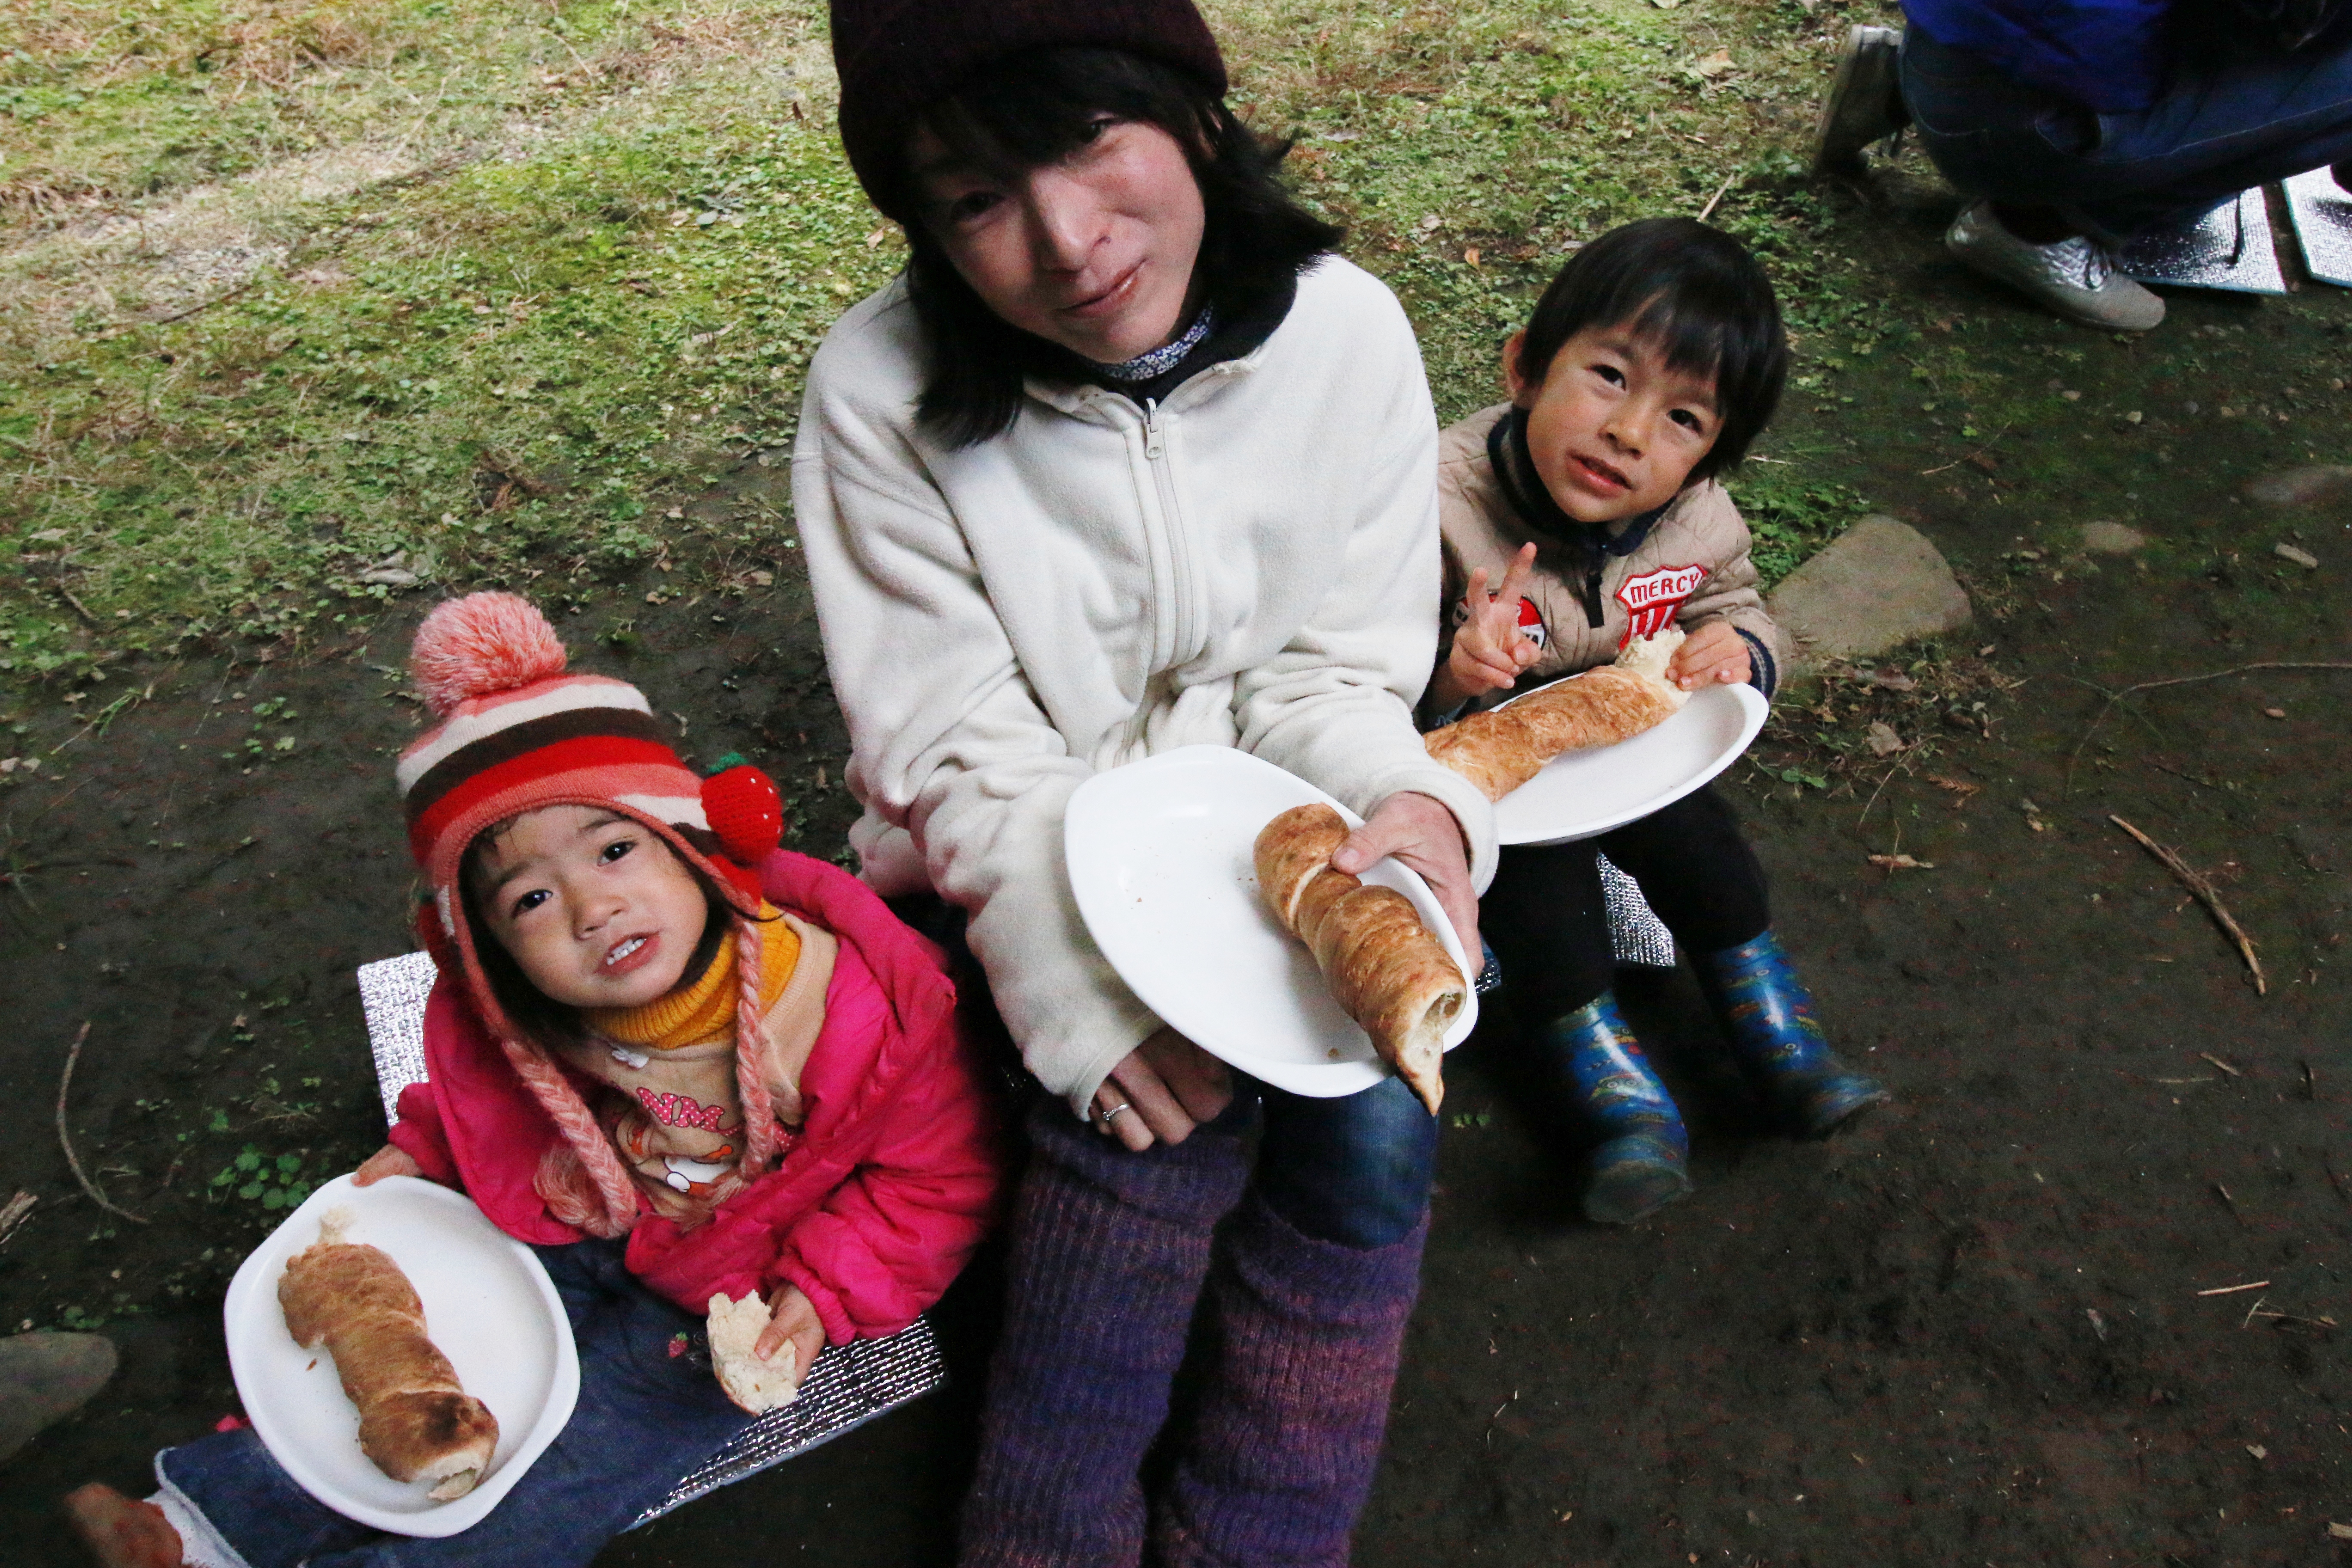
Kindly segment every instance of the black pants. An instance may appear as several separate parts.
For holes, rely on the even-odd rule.
[[[1597,855],[1604,855],[1634,880],[1679,944],[1699,954],[1738,946],[1762,933],[1770,924],[1765,878],[1727,804],[1710,788],[1705,787],[1648,817],[1593,838],[1557,846],[1504,847],[1496,879],[1481,900],[1480,931],[1496,952],[1514,1010],[1524,1025],[1538,1026],[1574,1011],[1611,988],[1614,963]]]

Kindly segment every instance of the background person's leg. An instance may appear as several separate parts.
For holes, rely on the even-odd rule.
[[[1057,1096],[1038,1103],[1027,1121],[1031,1150],[1012,1222],[1004,1322],[989,1378],[975,1479],[961,1514],[960,1563],[1013,1568],[1117,1568],[1139,1562],[1146,1521],[1139,1469],[1166,1419],[1172,1385],[1210,1262],[1213,1228],[1238,1199],[1248,1172],[1244,1137],[1255,1110],[1245,1093],[1228,1112],[1178,1144],[1133,1152],[1076,1121]]]
[[[2151,228],[2192,218],[2245,189],[2352,157],[2352,26],[2301,50],[2284,54],[2222,34],[2183,44],[2165,95],[2145,111],[2103,116],[2001,76],[1966,51],[1948,48],[1914,27],[1906,35],[1901,84],[1923,145],[1938,168],[1962,191],[2010,207],[2057,208],[2085,231],[2113,245]]]
[[[1316,1100],[1268,1088],[1257,1177],[1223,1241],[1209,1288],[1204,1392],[1185,1432],[1153,1524],[1157,1561],[1167,1565],[1214,1564],[1222,1568],[1341,1568],[1378,1459],[1406,1321],[1416,1296],[1437,1138],[1436,1121],[1399,1079],[1349,1097]]]

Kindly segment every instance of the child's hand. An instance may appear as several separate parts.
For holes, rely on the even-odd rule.
[[[812,1301],[798,1287],[788,1283],[780,1285],[769,1298],[772,1320],[754,1345],[754,1354],[766,1361],[789,1342],[795,1352],[797,1372],[803,1377],[825,1342],[825,1331]]]
[[[371,1156],[353,1173],[353,1185],[363,1187],[389,1176],[423,1177],[425,1173],[420,1164],[408,1153],[395,1145],[388,1143]]]
[[[1524,584],[1537,557],[1537,545],[1531,541],[1519,551],[1493,597],[1486,593],[1486,570],[1482,567],[1473,572],[1464,599],[1465,618],[1456,629],[1445,669],[1452,689],[1448,694],[1458,701],[1488,690],[1507,689],[1541,654],[1538,646],[1520,633],[1518,621]]]
[[[1687,691],[1711,683],[1728,685],[1748,682],[1752,671],[1747,642],[1726,622],[1717,621],[1691,632],[1676,650],[1668,667],[1668,677]]]

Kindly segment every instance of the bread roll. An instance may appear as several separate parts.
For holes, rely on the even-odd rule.
[[[1294,808],[1272,819],[1255,839],[1255,865],[1262,896],[1283,926],[1308,945],[1336,1002],[1368,1033],[1380,1055],[1434,1114],[1442,1100],[1443,1035],[1466,1004],[1468,990],[1458,969],[1404,895],[1330,868],[1329,858],[1349,835],[1344,822],[1330,806],[1318,804]]]
[[[1671,626],[1655,637],[1633,641],[1612,666],[1599,667],[1545,687],[1498,708],[1475,714],[1427,734],[1424,745],[1432,758],[1465,776],[1495,802],[1528,781],[1551,759],[1568,751],[1612,744],[1644,731],[1675,713],[1689,695],[1664,678],[1666,661],[1684,635]]]
[[[289,1333],[305,1350],[327,1347],[345,1392],[360,1413],[359,1444],[371,1461],[394,1480],[433,1482],[428,1496],[436,1500],[450,1500],[471,1490],[488,1469],[499,1436],[497,1419],[479,1400],[465,1393],[454,1369],[427,1336],[423,1307],[404,1273],[389,1256],[374,1247],[343,1242],[350,1212],[339,1208],[326,1215],[317,1244],[289,1257],[278,1293]]]
[[[740,1408],[754,1415],[790,1403],[796,1397],[800,1378],[797,1350],[788,1342],[770,1360],[762,1361],[755,1354],[756,1342],[772,1318],[767,1304],[754,1292],[738,1301],[715,1293],[708,1303],[708,1333],[714,1372],[725,1394]]]

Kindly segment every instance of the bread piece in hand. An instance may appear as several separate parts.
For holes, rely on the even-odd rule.
[[[1467,1003],[1468,989],[1457,967],[1403,894],[1332,869],[1328,859],[1349,835],[1344,822],[1330,806],[1318,803],[1286,811],[1268,823],[1256,838],[1255,859],[1262,896],[1281,924],[1308,946],[1336,1002],[1368,1033],[1378,1051],[1434,1115],[1442,1100],[1443,1035]]]
[[[796,1348],[788,1342],[764,1362],[754,1353],[757,1342],[771,1321],[771,1310],[755,1292],[738,1301],[715,1293],[708,1304],[708,1334],[714,1372],[725,1394],[740,1408],[756,1415],[793,1401],[801,1378]]]
[[[345,1392],[360,1414],[359,1442],[370,1460],[396,1481],[429,1481],[431,1499],[446,1501],[468,1493],[488,1470],[499,1437],[497,1419],[479,1400],[465,1393],[453,1367],[428,1337],[421,1302],[399,1266],[378,1247],[344,1242],[351,1211],[338,1207],[324,1216],[319,1243],[290,1257],[278,1291],[290,1336],[305,1349],[327,1348]]]
[[[1612,744],[1643,732],[1674,714],[1689,696],[1664,677],[1664,670],[1685,634],[1670,626],[1654,637],[1633,641],[1612,666],[1598,667],[1429,733],[1423,742],[1432,758],[1466,777],[1496,802],[1530,779],[1549,761],[1565,752]]]

